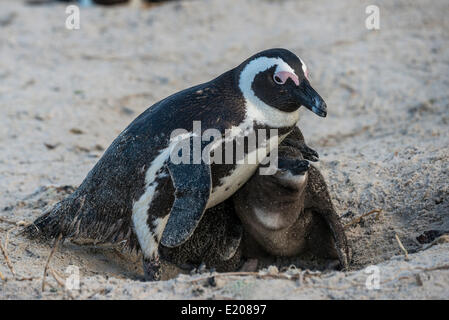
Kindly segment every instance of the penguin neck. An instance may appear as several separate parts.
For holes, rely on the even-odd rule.
[[[272,107],[266,104],[256,96],[252,93],[244,93],[246,113],[245,121],[252,122],[272,128],[292,128],[296,125],[299,120],[299,108],[295,111],[291,112],[285,112],[278,109]]]

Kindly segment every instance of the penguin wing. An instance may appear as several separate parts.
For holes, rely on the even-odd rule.
[[[168,168],[175,190],[175,199],[166,225],[161,240],[162,245],[170,248],[178,246],[185,242],[192,234],[195,230],[205,211],[209,198],[212,186],[211,173],[210,165],[203,161],[199,164],[192,164],[192,158],[190,164],[168,162]]]
[[[342,268],[347,269],[351,260],[351,252],[346,235],[344,227],[339,216],[335,210],[324,178],[318,169],[314,166],[310,166],[308,184],[306,189],[307,191],[305,198],[305,207],[310,208],[316,208],[316,212],[324,219],[330,230],[335,242],[335,246]]]

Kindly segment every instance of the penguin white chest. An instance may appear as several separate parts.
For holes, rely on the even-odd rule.
[[[250,153],[245,155],[244,159],[241,163],[237,163],[234,169],[226,176],[220,179],[220,184],[217,186],[213,186],[206,208],[210,208],[224,201],[230,197],[251,178],[258,168],[260,163],[256,160],[265,158],[264,163],[267,159],[267,156],[278,146],[288,134],[285,134],[279,137],[274,136],[268,140],[267,144],[254,150]],[[267,160],[272,160],[271,157]],[[277,161],[277,155],[275,157]]]
[[[256,164],[239,164],[241,165],[236,165],[235,169],[229,175],[222,178],[220,185],[213,188],[208,202],[207,204],[207,208],[210,208],[224,201],[234,194],[241,186],[246,183],[255,172],[259,166]]]

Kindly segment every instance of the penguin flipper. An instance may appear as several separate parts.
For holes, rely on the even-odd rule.
[[[170,248],[178,246],[185,242],[192,234],[196,228],[204,213],[208,202],[212,186],[210,165],[203,162],[199,164],[178,164],[168,163],[168,167],[175,190],[175,200],[172,206],[170,214],[161,239],[161,244]]]
[[[309,175],[307,193],[305,199],[305,208],[315,208],[317,213],[323,218],[329,228],[335,243],[335,249],[338,255],[343,270],[347,269],[351,261],[351,252],[345,232],[343,224],[342,224],[339,216],[335,210],[324,178],[316,167],[311,166],[308,172]]]

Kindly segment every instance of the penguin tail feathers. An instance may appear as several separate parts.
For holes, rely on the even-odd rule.
[[[31,239],[37,239],[46,241],[57,238],[61,235],[62,239],[91,239],[98,243],[123,243],[123,249],[135,250],[139,250],[137,238],[134,233],[131,226],[130,219],[123,218],[112,221],[108,220],[104,212],[98,212],[91,207],[88,202],[85,202],[85,197],[74,194],[58,203],[48,211],[44,213],[32,223],[24,228],[21,233]]]
[[[25,227],[24,228],[21,233],[32,239],[50,240],[62,235],[62,238],[76,236],[76,222],[74,225],[76,214],[73,214],[73,207],[74,201],[70,197],[58,203],[49,210],[45,212],[32,223]],[[78,211],[81,211],[82,205],[80,202]]]

